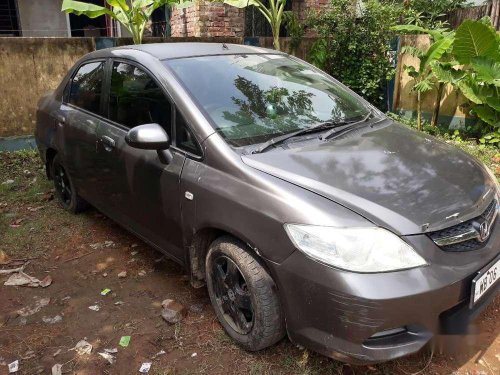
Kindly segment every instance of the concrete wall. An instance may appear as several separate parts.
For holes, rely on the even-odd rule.
[[[410,65],[414,66],[418,69],[419,63],[418,59],[407,54],[399,55],[396,77],[393,106],[395,111],[415,118],[417,105],[416,93],[412,91],[413,84],[412,80],[403,69],[404,65]],[[465,124],[467,117],[467,113],[461,107],[462,104],[466,103],[466,99],[459,93],[453,90],[451,86],[446,86],[441,102],[440,118],[439,122],[445,124],[455,127],[461,127]],[[408,45],[421,48],[425,50],[430,46],[430,41],[428,36],[424,35],[409,35],[401,37],[401,46]],[[436,96],[436,90],[432,90],[423,95],[422,108],[425,118],[430,119]]]
[[[68,28],[67,15],[61,11],[61,1],[53,0],[17,0],[21,27],[22,31],[22,36],[27,37],[69,37],[68,32]]]
[[[8,136],[33,134],[35,122],[35,116],[37,101],[44,93],[57,87],[64,75],[78,58],[94,49],[94,41],[90,38],[0,38],[0,137]]]
[[[56,88],[65,74],[81,56],[95,50],[95,38],[18,38],[0,37],[0,137],[32,135],[35,127],[37,103],[40,97],[47,92]],[[243,44],[243,38],[146,38],[143,42],[222,42]],[[115,45],[125,45],[132,44],[131,38],[121,38],[115,40]]]

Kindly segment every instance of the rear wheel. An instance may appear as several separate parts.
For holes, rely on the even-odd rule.
[[[68,173],[60,158],[57,154],[52,161],[51,175],[53,179],[56,195],[64,208],[73,213],[77,213],[83,211],[88,207],[88,203],[80,197],[79,197],[74,188],[74,186]]]
[[[228,335],[244,348],[251,351],[256,351],[272,345],[284,337],[285,333],[284,319],[278,297],[276,285],[267,271],[249,251],[245,245],[231,237],[226,236],[216,240],[211,244],[206,260],[207,285],[211,301],[220,322]]]

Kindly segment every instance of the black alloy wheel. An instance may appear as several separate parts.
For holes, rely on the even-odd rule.
[[[206,280],[211,302],[220,323],[228,335],[239,345],[246,350],[255,351],[263,349],[272,345],[282,339],[285,335],[285,321],[279,298],[277,286],[261,259],[243,242],[228,235],[224,235],[212,242],[208,250],[205,262]]]
[[[50,174],[53,180],[56,195],[64,208],[65,209],[73,213],[77,213],[83,211],[88,207],[88,203],[78,195],[76,191],[70,176],[67,171],[67,169],[61,160],[60,156],[58,153],[54,158],[51,165]]]
[[[61,164],[57,163],[54,167],[53,175],[55,188],[59,197],[65,206],[69,206],[71,202],[72,194],[71,184],[64,168]]]
[[[212,273],[215,296],[219,307],[222,310],[224,318],[233,329],[241,334],[248,334],[251,330],[253,326],[254,312],[246,280],[236,264],[232,260],[226,256],[219,256],[214,260]]]

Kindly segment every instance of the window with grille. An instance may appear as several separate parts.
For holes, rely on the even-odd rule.
[[[20,36],[17,8],[16,0],[0,0],[0,36]]]
[[[250,37],[271,37],[272,33],[271,28],[269,23],[262,13],[254,6],[250,6],[245,9],[245,36]],[[287,11],[292,10],[292,0],[287,0],[284,10]],[[283,37],[287,36],[287,33],[283,23],[280,29],[280,36]],[[268,7],[268,1],[266,0],[262,2]]]

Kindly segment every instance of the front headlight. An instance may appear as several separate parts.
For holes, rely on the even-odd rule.
[[[296,248],[311,257],[323,263],[342,269],[355,272],[370,273],[393,271],[423,266],[427,264],[423,258],[419,255],[405,242],[390,231],[380,228],[373,227],[345,228],[292,224],[285,224],[285,229]]]

